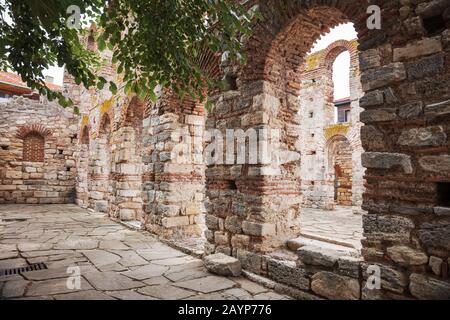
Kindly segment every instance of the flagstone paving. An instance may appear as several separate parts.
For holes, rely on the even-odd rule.
[[[128,229],[122,225],[112,221],[103,214],[90,212],[73,205],[0,205],[0,270],[26,266],[30,264],[44,262],[48,269],[25,272],[19,275],[0,276],[0,299],[83,299],[106,300],[115,299],[130,300],[184,299],[218,300],[222,299],[233,300],[290,299],[288,297],[274,292],[244,278],[229,278],[213,275],[204,268],[202,261],[170,247],[162,243],[148,233]],[[80,274],[78,286],[73,275],[74,269]]]
[[[362,214],[354,214],[351,207],[345,207],[337,206],[335,210],[329,211],[320,209],[302,208],[302,209],[299,221],[302,236],[310,237],[313,239],[321,240],[327,242],[339,244],[345,244],[359,250],[361,249],[361,241],[363,238],[363,231]]]

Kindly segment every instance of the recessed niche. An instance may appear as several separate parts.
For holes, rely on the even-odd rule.
[[[235,181],[234,180],[230,180],[228,181],[229,187],[229,189],[232,190],[237,190],[237,186]]]
[[[439,33],[446,29],[446,23],[442,15],[432,16],[434,17],[424,18],[423,20],[423,24],[429,35],[431,35]]]
[[[437,184],[438,205],[438,206],[445,207],[450,207],[450,183],[442,183],[444,182]]]
[[[225,77],[226,89],[229,90],[237,90],[237,77],[235,76],[230,75],[226,75]]]

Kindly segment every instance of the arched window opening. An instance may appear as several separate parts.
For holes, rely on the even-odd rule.
[[[105,114],[102,118],[99,131],[100,135],[106,135],[106,136],[108,139],[111,132],[111,122],[110,118],[108,114]]]
[[[88,36],[87,41],[87,48],[92,51],[94,51],[96,48],[96,44],[94,36],[92,34]]]
[[[82,131],[81,142],[81,144],[86,145],[90,146],[89,145],[89,131],[88,127],[85,126]]]
[[[44,162],[45,140],[44,136],[35,132],[31,132],[23,138],[23,161],[30,162]]]

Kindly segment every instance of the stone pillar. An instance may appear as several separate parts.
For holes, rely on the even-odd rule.
[[[140,135],[136,134],[137,129],[130,127],[120,127],[113,135],[113,140],[115,145],[114,160],[114,171],[112,174],[114,193],[114,202],[112,210],[114,216],[124,221],[131,220],[142,220],[142,208],[143,204],[142,199],[142,155],[137,140],[140,139]]]
[[[226,157],[208,166],[206,172],[208,200],[206,222],[208,229],[206,236],[209,242],[207,252],[220,252],[239,257],[244,257],[250,252],[269,252],[284,245],[285,241],[297,235],[299,231],[298,220],[301,202],[299,169],[300,161],[299,150],[294,146],[299,134],[298,126],[299,117],[291,103],[296,103],[297,99],[291,96],[282,101],[274,95],[276,89],[267,82],[256,82],[244,87],[239,91],[227,91],[219,97],[207,122],[207,130],[219,130],[226,138],[226,130],[234,129],[233,133],[238,133],[239,128],[249,135],[255,131],[258,135],[258,145],[257,150],[262,151],[261,145],[269,146],[270,153],[267,158],[258,155],[258,163],[254,164],[247,161],[243,164],[238,163],[235,152],[231,163],[227,162]],[[224,154],[230,142],[227,136],[225,143]],[[239,143],[237,147],[249,146],[248,143]],[[287,108],[288,103],[293,109]]]
[[[100,135],[93,141],[92,145],[93,149],[89,167],[89,207],[100,212],[108,212],[108,200],[110,189],[109,177],[110,173],[110,149],[108,140],[105,135]]]
[[[79,144],[78,150],[77,165],[76,190],[76,204],[84,208],[89,208],[89,192],[88,181],[89,151],[89,144]]]
[[[146,150],[145,161],[148,162],[147,170],[144,174],[144,197],[146,204],[146,228],[162,237],[169,238],[180,238],[199,237],[201,233],[204,208],[203,204],[204,196],[204,176],[205,166],[203,160],[203,138],[205,122],[205,113],[203,105],[193,101],[185,100],[181,101],[172,94],[165,91],[157,105],[152,108],[150,116],[145,122],[144,150]]]

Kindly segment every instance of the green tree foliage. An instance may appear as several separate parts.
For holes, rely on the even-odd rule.
[[[98,54],[84,47],[80,40],[88,25],[94,20],[99,30],[96,37],[97,45],[100,50],[108,49],[113,52],[113,60],[124,80],[124,90],[130,90],[141,96],[145,96],[155,99],[153,92],[157,85],[170,88],[182,96],[187,93],[193,97],[202,99],[205,87],[217,86],[217,82],[196,64],[198,57],[205,48],[214,52],[228,52],[231,59],[243,59],[239,54],[242,48],[241,38],[249,35],[251,15],[236,0],[44,0],[0,0],[0,70],[15,70],[29,86],[48,96],[50,100],[56,99],[64,106],[71,105],[71,101],[65,99],[61,93],[51,91],[44,83],[43,71],[53,65],[65,66],[67,72],[72,75],[77,83],[89,88],[94,86],[100,88],[107,84],[105,79],[97,75],[95,71],[100,63]],[[74,5],[80,9],[84,28],[75,28],[67,22],[72,13],[66,10]],[[108,83],[110,90],[114,93],[118,90],[116,84]]]

